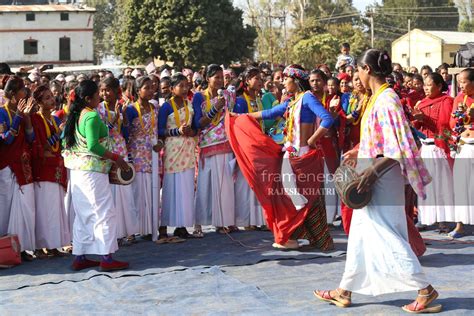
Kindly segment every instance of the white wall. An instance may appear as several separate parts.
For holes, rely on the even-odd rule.
[[[73,12],[69,12],[69,21],[60,21],[60,12],[40,13],[36,13],[36,21],[26,21],[25,13],[19,14],[6,14],[0,15],[0,30],[26,30],[22,31],[0,32],[0,41],[1,45],[0,54],[0,61],[10,63],[24,63],[59,62],[59,38],[64,37],[69,37],[71,45],[71,62],[93,61],[93,31],[92,33],[93,20],[90,12],[85,12],[77,13]],[[38,54],[34,55],[24,55],[24,40],[33,39],[38,41]],[[36,32],[30,30],[39,30],[49,29],[55,29],[55,31],[46,31]],[[67,29],[88,29],[79,31],[71,31]]]
[[[93,28],[93,13],[89,12],[64,12],[69,14],[69,21],[60,21],[60,12],[31,12],[35,14],[35,21],[26,21],[26,12],[20,12],[16,13],[6,13],[0,14],[0,30],[23,29],[60,29],[83,28]]]

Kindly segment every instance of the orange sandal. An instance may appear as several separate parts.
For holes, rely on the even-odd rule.
[[[337,306],[338,307],[345,308],[350,306],[351,304],[350,297],[342,295],[339,292],[337,288],[336,291],[337,292],[339,297],[343,299],[345,301],[340,301],[330,295],[330,291],[328,290],[317,290],[313,291],[313,294],[319,299],[328,302]]]

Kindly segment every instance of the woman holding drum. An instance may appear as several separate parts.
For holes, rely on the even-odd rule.
[[[116,163],[121,169],[128,170],[129,166],[121,156],[110,151],[110,143],[108,127],[102,122],[96,109],[100,101],[99,90],[95,82],[88,80],[83,80],[75,89],[75,98],[71,105],[64,132],[64,145],[63,155],[66,168],[71,169],[70,174],[72,202],[76,215],[73,227],[73,253],[76,257],[72,266],[75,271],[97,266],[103,271],[119,270],[128,268],[128,263],[114,260],[111,255],[118,249],[117,238],[117,217],[109,181],[109,173],[112,163]],[[101,262],[90,260],[85,257],[86,254],[94,254],[103,256]]]
[[[396,92],[388,87],[385,78],[392,70],[391,61],[387,52],[369,48],[358,61],[359,75],[363,85],[373,91],[373,95],[362,118],[361,138],[357,156],[357,169],[363,173],[358,188],[360,192],[372,190],[372,201],[362,209],[354,211],[349,235],[346,267],[338,289],[330,291],[314,291],[315,297],[343,308],[351,305],[351,292],[369,295],[418,290],[417,300],[402,308],[409,312],[439,312],[442,306],[431,304],[439,296],[423,272],[420,264],[409,243],[404,205],[404,187],[406,177],[419,196],[425,198],[425,186],[430,182],[430,177],[422,161]]]
[[[112,143],[112,152],[124,157],[128,157],[128,153],[125,139],[122,134],[122,130],[128,131],[129,123],[126,115],[122,115],[122,109],[123,105],[120,99],[120,84],[118,79],[108,77],[101,81],[100,86],[100,95],[104,101],[99,104],[97,111],[103,122],[107,125]],[[116,164],[112,169],[111,185],[112,193],[117,214],[117,236],[120,240],[120,243],[126,243],[126,236],[132,236],[139,232],[138,219],[138,213],[135,206],[135,199],[131,185],[122,185],[125,183],[113,180],[117,172]]]

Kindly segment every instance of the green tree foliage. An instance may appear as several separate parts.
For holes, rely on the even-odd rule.
[[[360,14],[353,6],[351,0],[324,0],[318,1],[315,0],[311,1],[306,1],[305,6],[297,5],[292,7],[292,15],[295,19],[295,28],[291,38],[292,56],[292,61],[303,64],[307,68],[315,67],[318,64],[323,63],[327,64],[332,68],[335,64],[337,55],[340,53],[340,43],[347,42],[351,44],[351,54],[357,55],[368,47],[368,38],[364,31],[363,25],[360,18]]]
[[[234,8],[231,1],[227,0],[218,1],[208,0],[123,0],[123,11],[120,15],[120,22],[116,24],[115,48],[118,55],[127,63],[142,63],[150,57],[154,57],[173,62],[179,67],[185,65],[199,65],[211,63],[227,63],[246,57],[251,57],[253,44],[256,34],[255,30],[251,27],[243,25],[242,11]]]

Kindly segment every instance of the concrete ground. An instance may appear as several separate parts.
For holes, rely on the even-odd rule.
[[[344,269],[346,244],[347,240],[342,231],[337,228],[331,232],[336,242],[336,250],[328,253],[313,251],[295,252],[280,252],[271,248],[272,237],[269,232],[240,232],[229,235],[219,235],[209,231],[203,239],[193,239],[181,244],[171,244],[159,245],[141,240],[136,244],[121,248],[115,257],[131,262],[131,269],[122,272],[104,273],[92,269],[75,273],[70,269],[71,257],[39,260],[10,269],[0,270],[0,315],[46,314],[93,315],[223,315],[264,315],[367,314],[386,315],[403,314],[400,306],[409,303],[417,293],[411,292],[371,297],[353,294],[353,307],[341,309],[315,299],[312,293],[313,289],[329,289],[337,286]],[[474,315],[474,235],[453,241],[432,231],[422,233],[428,247],[427,253],[420,259],[425,271],[440,294],[438,302],[444,306],[443,315]]]

